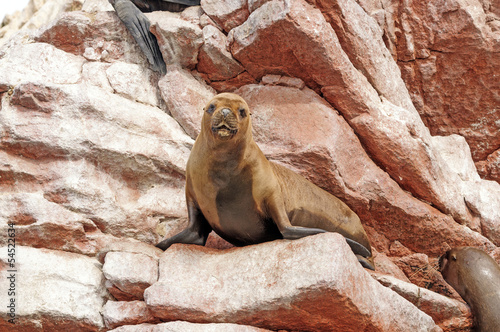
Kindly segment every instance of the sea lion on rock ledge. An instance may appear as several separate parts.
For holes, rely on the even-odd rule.
[[[474,315],[477,331],[482,332],[500,332],[500,267],[488,254],[481,250],[471,247],[458,247],[450,250],[440,258],[440,269],[444,278],[462,297],[469,305]]]
[[[186,243],[204,245],[210,232],[213,230],[227,241],[237,246],[249,245],[277,239],[296,239],[328,231],[337,232],[343,235],[363,266],[374,270],[370,243],[358,216],[345,204],[337,198],[287,168],[268,161],[253,139],[249,107],[240,96],[228,93],[222,93],[213,98],[204,109],[201,131],[195,142],[187,164],[186,175],[186,197],[189,221],[188,227],[182,232],[159,243],[157,247],[165,250],[174,243]]]

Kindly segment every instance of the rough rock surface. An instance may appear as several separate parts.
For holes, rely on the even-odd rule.
[[[4,291],[0,294],[0,299],[5,305],[0,310],[2,317],[0,321],[0,329],[7,331],[20,326],[19,330],[30,331],[67,331],[73,329],[84,331],[100,330],[104,327],[103,319],[100,312],[109,295],[104,287],[104,277],[102,273],[100,264],[96,259],[72,253],[20,246],[16,246],[15,255],[15,272],[12,272],[7,247],[0,248],[1,277],[0,286]],[[7,314],[12,312],[6,305],[11,302],[11,297],[15,299],[15,326],[5,320]],[[17,294],[13,297],[8,294],[8,288]]]
[[[26,10],[10,16],[0,25],[0,246],[2,289],[11,258],[17,271],[17,328],[22,331],[65,330],[162,330],[255,331],[254,323],[269,329],[300,330],[329,326],[328,311],[317,314],[322,319],[280,320],[279,313],[293,314],[292,297],[306,312],[314,312],[342,298],[347,302],[335,308],[352,319],[382,332],[398,329],[390,324],[418,325],[422,320],[433,330],[429,315],[443,331],[471,331],[471,317],[456,293],[445,283],[435,268],[438,257],[452,247],[462,245],[481,247],[500,262],[500,147],[499,94],[500,6],[498,1],[476,0],[424,1],[364,0],[207,0],[180,13],[148,13],[169,70],[164,77],[150,70],[144,55],[106,0],[31,0]],[[236,91],[250,104],[255,139],[268,158],[287,166],[342,199],[359,215],[372,243],[378,274],[373,276],[389,289],[371,280],[341,244],[309,238],[302,244],[281,242],[225,251],[177,246],[165,254],[150,245],[185,228],[187,218],[184,195],[185,167],[205,105],[216,92]],[[172,298],[186,287],[185,275],[203,275],[203,269],[224,279],[224,287],[193,295],[222,300],[232,290],[231,301],[265,302],[266,295],[291,293],[290,298],[275,297],[264,312],[236,306],[224,314],[174,310],[176,322],[156,324],[168,314],[144,299],[143,292],[169,286]],[[273,273],[301,257],[310,260],[310,240],[318,245],[313,249],[322,259],[316,272],[336,296],[290,289]],[[196,269],[173,258],[187,256],[214,261],[219,257],[234,257],[234,266],[219,263],[217,272],[199,261]],[[234,274],[237,267],[247,267],[253,288],[244,295]],[[164,273],[158,278],[158,262],[167,260],[183,265],[187,271]],[[403,302],[409,314],[396,323],[383,311]],[[233,247],[213,234],[206,245],[219,250]],[[376,300],[354,291],[348,276]],[[274,284],[259,283],[258,271],[265,271]],[[10,257],[7,246],[15,239],[17,247]],[[2,314],[0,328],[12,328]],[[206,288],[217,281],[210,278],[199,285]],[[344,265],[344,274],[327,269]],[[7,292],[0,294],[2,304],[10,300]],[[218,324],[197,324],[210,318]],[[284,248],[299,247],[293,255]],[[246,325],[223,324],[236,321]],[[222,311],[222,302],[213,307]],[[305,267],[297,263],[291,270]],[[169,277],[175,284],[164,284]]]
[[[294,241],[282,240],[236,250],[216,251],[197,246],[174,246],[163,254],[160,260],[160,276],[158,282],[146,290],[144,297],[153,314],[163,320],[177,320],[186,318],[195,322],[228,322],[251,325],[276,330],[283,329],[317,331],[333,330],[352,331],[366,330],[377,331],[429,331],[436,326],[431,318],[391,291],[377,283],[361,266],[342,236],[338,234],[327,233]]]
[[[433,319],[443,330],[452,331],[462,331],[471,329],[473,326],[473,318],[469,307],[463,303],[433,292],[410,283],[406,283],[393,277],[386,275],[380,275],[373,273],[375,279],[385,286],[393,290],[412,303],[424,312],[428,313]]]
[[[181,321],[175,321],[173,322],[163,323],[155,325],[149,324],[130,325],[124,326],[111,330],[111,331],[116,332],[188,332],[265,332],[269,330],[248,326],[225,323],[215,324],[217,323],[207,324],[200,324]]]

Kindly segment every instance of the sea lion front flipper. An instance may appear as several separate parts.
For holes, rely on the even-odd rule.
[[[162,241],[155,246],[161,249],[166,250],[173,244],[178,243],[191,244],[195,244],[204,246],[207,240],[208,236],[212,229],[208,222],[205,218],[201,211],[196,206],[194,202],[187,198],[188,204],[188,212],[189,224],[187,228],[181,232],[169,238]]]
[[[150,22],[146,16],[129,0],[117,0],[115,1],[110,1],[119,17],[138,44],[143,52],[146,56],[154,71],[160,72],[162,74],[166,74],[166,65],[164,61],[155,36],[150,31]]]

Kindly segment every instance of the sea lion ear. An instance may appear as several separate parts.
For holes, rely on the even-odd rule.
[[[239,109],[239,113],[241,117],[241,118],[245,118],[247,116],[247,112],[245,108],[241,108]]]
[[[452,254],[451,257],[453,261],[456,261],[457,259],[456,254]]]
[[[215,106],[214,104],[210,104],[208,108],[205,109],[205,111],[209,114],[213,114],[213,111],[214,113],[216,107]]]

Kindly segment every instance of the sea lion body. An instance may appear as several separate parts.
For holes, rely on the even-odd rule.
[[[162,250],[177,242],[204,244],[211,229],[233,245],[241,246],[279,239],[295,239],[327,231],[340,233],[344,236],[361,263],[365,266],[373,269],[371,258],[371,246],[358,216],[345,204],[337,198],[308,181],[303,177],[280,165],[268,161],[253,139],[251,128],[250,114],[246,102],[237,95],[225,93],[217,96],[206,106],[202,122],[202,129],[193,147],[188,161],[186,173],[186,198],[189,216],[189,227],[179,234],[158,244]]]
[[[481,250],[470,247],[458,247],[447,252],[440,260],[440,269],[444,278],[461,296],[469,305],[474,315],[478,332],[500,332],[500,267],[488,254]]]

